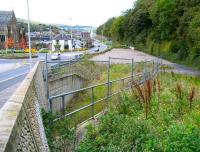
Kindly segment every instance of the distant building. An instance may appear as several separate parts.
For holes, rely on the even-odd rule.
[[[82,32],[81,34],[82,38],[81,38],[84,44],[84,47],[91,48],[93,46],[90,32]]]
[[[54,38],[53,36],[52,43],[52,51],[59,50],[63,50],[68,49],[70,44],[71,44],[71,37],[68,35],[63,34],[60,34],[56,35]]]
[[[90,34],[90,32],[82,32],[81,35],[83,40],[87,40],[91,39]]]
[[[13,39],[15,46],[13,47],[19,47],[17,46],[19,43],[20,37],[20,33],[23,34],[23,31],[19,31],[22,30],[17,23],[17,21],[14,11],[0,11],[0,49],[1,49],[5,48],[5,44],[6,40],[10,37]]]

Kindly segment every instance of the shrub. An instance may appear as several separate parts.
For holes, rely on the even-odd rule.
[[[110,151],[114,152],[123,151],[129,152],[134,151],[143,151],[160,150],[159,146],[158,141],[155,135],[156,135],[154,128],[150,122],[146,121],[139,121],[123,115],[117,115],[113,113],[112,114],[110,113],[102,119],[102,121],[101,125],[97,128],[90,128],[88,135],[86,138],[85,142],[82,143],[77,151],[81,152],[90,151],[98,152],[101,151],[106,151],[104,152]]]
[[[171,42],[170,51],[173,53],[178,53],[179,49],[180,49],[180,45],[178,41],[174,40]]]
[[[168,129],[166,133],[167,135],[165,142],[166,149],[165,147],[164,151],[173,152],[192,152],[196,152],[200,151],[200,130],[197,128],[191,125],[176,124],[172,124],[174,125],[171,125],[169,129]]]
[[[45,128],[45,132],[48,140],[48,144],[50,148],[51,151],[65,151],[65,150],[70,148],[73,141],[74,129],[70,129],[69,124],[67,119],[62,120],[64,121],[59,121],[55,123],[53,123],[53,121],[56,117],[57,114],[54,114],[50,112],[46,112],[43,108],[41,111],[41,116],[42,114],[43,121]]]

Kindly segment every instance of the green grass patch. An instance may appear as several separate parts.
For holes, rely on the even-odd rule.
[[[21,53],[9,53],[5,54],[7,53],[0,54],[0,58],[5,59],[22,59],[29,58],[29,53],[23,53],[19,52]],[[39,56],[35,54],[34,55],[33,53],[32,58],[36,58]]]
[[[163,65],[159,68],[162,70],[173,70],[175,68],[169,65]]]

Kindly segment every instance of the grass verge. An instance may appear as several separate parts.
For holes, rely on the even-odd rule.
[[[29,54],[27,53],[10,53],[6,54],[0,54],[0,58],[3,59],[22,59],[29,58]],[[37,55],[32,55],[32,58],[36,58],[39,56]]]

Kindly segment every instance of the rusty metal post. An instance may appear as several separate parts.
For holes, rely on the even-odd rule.
[[[62,112],[64,115],[65,107],[65,96],[62,96]]]
[[[108,66],[108,70],[107,81],[108,81],[107,88],[107,98],[109,98],[110,92],[110,56],[109,58]]]
[[[94,87],[90,88],[92,89],[91,98],[91,102],[92,104],[91,109],[92,117],[94,120]]]

